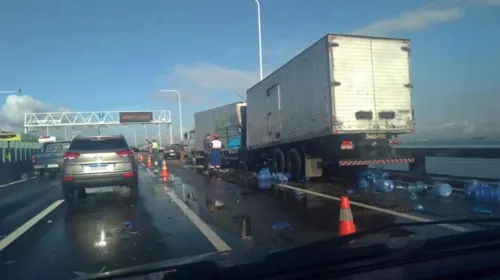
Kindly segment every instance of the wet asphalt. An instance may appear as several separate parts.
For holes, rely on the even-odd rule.
[[[71,279],[87,274],[107,271],[176,258],[191,256],[223,250],[221,243],[214,239],[214,235],[233,251],[241,251],[302,244],[335,237],[338,231],[339,205],[337,201],[308,196],[308,205],[271,190],[258,190],[230,176],[208,177],[190,169],[181,167],[174,161],[169,161],[169,179],[166,183],[142,166],[140,169],[140,196],[134,199],[125,188],[113,193],[88,194],[71,205],[62,200],[59,205],[4,248],[0,250],[0,279]],[[46,178],[29,180],[0,188],[0,241],[38,215],[46,208],[63,199],[59,180]],[[437,219],[471,215],[469,202],[452,203],[429,197],[420,197],[417,201],[408,199],[406,194],[397,191],[389,195],[375,195],[368,193],[349,194],[352,200],[421,217]],[[357,230],[411,220],[378,211],[352,206]],[[389,230],[379,233],[381,237],[404,237],[417,235],[421,229],[395,227]],[[336,195],[345,195],[348,190],[330,185],[317,187],[316,191]],[[413,213],[412,208],[417,203],[423,203],[430,213]],[[433,231],[443,234],[444,229],[433,226]]]

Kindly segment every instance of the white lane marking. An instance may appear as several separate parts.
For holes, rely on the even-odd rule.
[[[169,191],[168,193],[172,200],[183,210],[186,215],[194,224],[200,231],[212,244],[219,252],[233,250],[200,218],[186,205],[185,205],[183,201],[178,198],[173,191]]]
[[[6,237],[4,239],[0,240],[0,251],[1,251],[18,238],[42,219],[61,204],[65,201],[61,199],[56,201],[24,224]]]
[[[36,178],[36,176],[32,176],[34,177],[31,177],[27,179],[23,179],[16,181],[11,182],[7,184],[1,185],[0,184],[0,188],[1,188],[15,184],[23,182],[31,179]]]
[[[353,205],[364,208],[403,218],[420,222],[433,222],[434,220],[407,214],[398,212],[369,205],[363,203],[357,202],[350,200],[350,204]],[[325,198],[333,200],[340,201],[340,197],[337,197],[320,193],[298,188],[291,186],[283,184],[276,184],[278,186],[298,191]],[[470,231],[463,227],[447,224],[439,224],[435,225],[457,231],[463,232]]]

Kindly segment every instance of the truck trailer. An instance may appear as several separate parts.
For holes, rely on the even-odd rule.
[[[214,135],[215,133],[219,134],[219,140],[223,143],[223,148],[222,152],[223,156],[223,166],[232,165],[239,161],[239,152],[241,151],[242,117],[244,117],[246,107],[246,103],[242,102],[237,102],[231,104],[199,112],[194,114],[195,128],[194,143],[195,141],[195,155],[198,165],[204,159],[203,150],[203,142],[207,133]]]
[[[241,160],[248,168],[253,169],[260,165],[264,159],[272,159],[274,170],[278,172],[289,172],[294,179],[323,176],[325,170],[353,169],[375,164],[404,163],[414,162],[413,158],[396,156],[389,140],[402,134],[414,133],[414,117],[412,103],[412,85],[410,77],[410,41],[406,39],[388,38],[332,34],[327,34],[319,40],[251,88],[247,90],[246,111],[240,123],[247,129],[242,129],[241,136],[244,152],[239,154]],[[195,124],[197,132],[203,133],[201,122]]]

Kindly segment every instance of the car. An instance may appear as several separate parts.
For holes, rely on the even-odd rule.
[[[179,144],[173,144],[167,147],[166,147],[163,153],[165,159],[179,159],[180,157],[180,151],[181,145]]]
[[[34,170],[39,174],[39,178],[43,179],[45,174],[50,174],[51,178],[55,178],[61,171],[63,160],[63,155],[65,151],[69,148],[71,141],[57,141],[55,142],[48,142],[44,143],[41,152],[31,157]]]
[[[115,135],[113,136],[78,136],[73,139],[68,150],[64,153],[61,184],[65,198],[69,199],[74,198],[76,194],[86,189],[90,192],[97,192],[111,186],[121,186],[130,187],[132,195],[137,195],[139,183],[138,176],[138,165],[135,159],[135,153],[129,146],[123,135]]]

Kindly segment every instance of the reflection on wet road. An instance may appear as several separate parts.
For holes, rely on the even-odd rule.
[[[133,199],[125,188],[118,192],[87,195],[73,204],[62,201],[61,188],[57,181],[30,180],[1,189],[0,220],[0,274],[2,279],[67,279],[90,273],[106,271],[176,258],[226,250],[240,251],[312,242],[336,236],[339,216],[338,202],[331,200],[321,200],[316,206],[312,204],[305,207],[289,201],[285,204],[280,196],[272,191],[255,191],[221,180],[207,177],[185,168],[169,164],[170,180],[166,182],[154,177],[144,168],[140,169],[140,197]],[[398,217],[360,208],[353,210],[356,224],[359,229],[394,223]],[[407,236],[413,233],[406,229],[396,228],[384,234],[394,236]],[[60,200],[62,202],[50,211],[44,210]],[[17,231],[24,226],[24,233]]]

